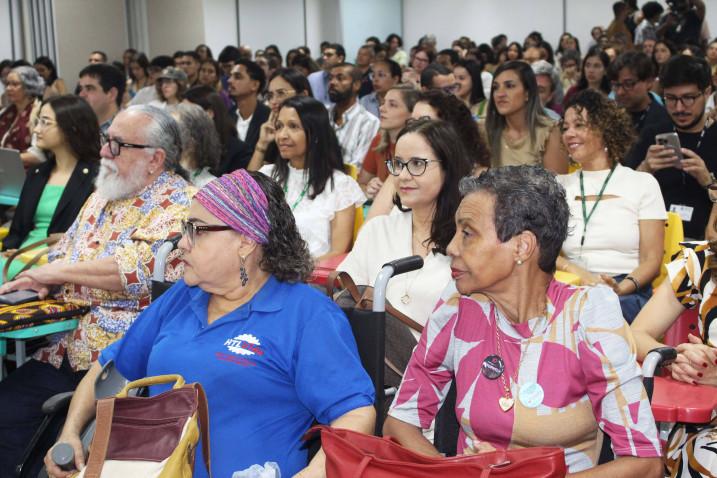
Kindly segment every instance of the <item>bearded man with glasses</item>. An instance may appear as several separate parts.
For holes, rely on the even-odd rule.
[[[18,290],[35,289],[41,298],[52,295],[60,299],[90,306],[90,311],[80,318],[77,329],[52,340],[51,345],[42,349],[0,383],[0,444],[0,476],[12,476],[14,466],[19,463],[22,453],[42,419],[41,404],[52,395],[73,390],[104,348],[120,338],[150,301],[150,288],[155,252],[164,241],[180,232],[182,220],[186,218],[194,190],[185,180],[179,161],[181,154],[181,139],[178,125],[166,112],[150,106],[133,106],[115,116],[100,152],[102,158],[95,191],[88,199],[74,223],[50,254],[48,264],[19,274],[15,280],[0,287],[0,294]],[[169,257],[169,280],[176,280],[181,275],[179,252]]]
[[[700,239],[704,237],[712,205],[710,200],[709,189],[717,187],[715,176],[717,172],[717,126],[706,121],[705,106],[711,87],[710,68],[704,59],[682,55],[669,59],[660,77],[660,84],[664,87],[663,99],[668,113],[672,121],[672,130],[677,133],[681,147],[681,155],[668,146],[658,145],[654,138],[637,170],[654,174],[660,185],[666,208],[670,211],[678,213],[682,219],[685,238]]]

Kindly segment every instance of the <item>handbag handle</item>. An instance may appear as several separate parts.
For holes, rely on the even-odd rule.
[[[91,452],[89,456],[85,470],[85,478],[100,478],[108,449],[114,409],[115,398],[108,398],[97,401],[96,426],[92,443],[90,448]]]
[[[127,398],[129,390],[133,389],[174,382],[173,389],[179,389],[185,385],[185,380],[181,375],[175,374],[170,374],[166,375],[162,375],[144,378],[130,382],[115,396],[118,398]]]
[[[25,253],[44,245],[50,246],[55,244],[61,239],[62,235],[61,233],[58,233],[49,235],[46,239],[40,240],[18,249],[7,258],[2,271],[3,284],[8,282],[8,276],[10,265],[16,258]],[[33,256],[31,260],[27,262],[20,272],[26,271],[38,262],[44,254],[46,254],[50,247],[45,247],[38,251],[35,256]]]

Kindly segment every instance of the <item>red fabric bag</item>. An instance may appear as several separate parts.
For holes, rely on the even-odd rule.
[[[557,447],[540,447],[491,452],[478,455],[444,458],[421,455],[403,447],[391,438],[381,438],[343,429],[339,429],[323,426],[317,426],[308,431],[310,435],[320,430],[322,447],[326,456],[327,478],[405,478],[472,477],[479,478],[498,477],[563,478],[567,473],[563,448]]]

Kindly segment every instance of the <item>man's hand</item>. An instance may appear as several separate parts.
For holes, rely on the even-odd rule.
[[[684,171],[693,176],[702,187],[706,187],[712,182],[712,178],[703,159],[694,152],[686,148],[682,148],[684,158],[681,163]]]
[[[48,296],[52,286],[61,284],[65,282],[62,278],[60,271],[63,264],[58,262],[53,262],[40,267],[23,272],[17,275],[15,279],[12,281],[0,286],[0,294],[4,294],[10,292],[20,290],[35,290],[41,300]]]
[[[52,459],[52,447],[47,453],[44,458],[44,462],[47,470],[48,475],[52,478],[68,478],[76,473],[76,471],[83,469],[85,465],[83,447],[79,436],[75,435],[71,435],[63,433],[58,439],[57,443],[66,443],[72,446],[75,456],[75,470],[69,471],[64,471],[57,466]]]
[[[678,159],[674,152],[671,148],[661,145],[652,145],[649,147],[645,158],[637,169],[644,172],[653,173],[659,170],[671,167],[674,167]]]

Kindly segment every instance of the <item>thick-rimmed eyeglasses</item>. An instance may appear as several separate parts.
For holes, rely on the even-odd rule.
[[[181,227],[182,234],[187,240],[190,247],[194,246],[197,234],[201,232],[208,232],[223,231],[233,229],[229,226],[225,225],[198,225],[191,221],[182,220]]]
[[[625,90],[626,91],[630,91],[637,85],[638,81],[632,80],[626,80],[622,82],[611,82],[611,88],[616,91],[617,89],[621,88]]]
[[[440,160],[436,160],[414,157],[405,162],[396,157],[386,160],[386,165],[389,173],[395,176],[399,176],[405,167],[411,176],[420,176],[425,173],[428,163],[433,162],[440,162]]]
[[[684,96],[677,96],[666,94],[663,97],[665,104],[671,107],[675,107],[679,101],[683,106],[688,108],[694,105],[697,99],[702,96],[705,92],[699,92],[701,93],[682,95]]]
[[[115,157],[119,156],[122,147],[128,148],[139,149],[151,149],[156,148],[155,146],[122,142],[118,141],[117,139],[111,138],[105,134],[101,134],[101,145],[109,145],[109,150],[112,156]]]

